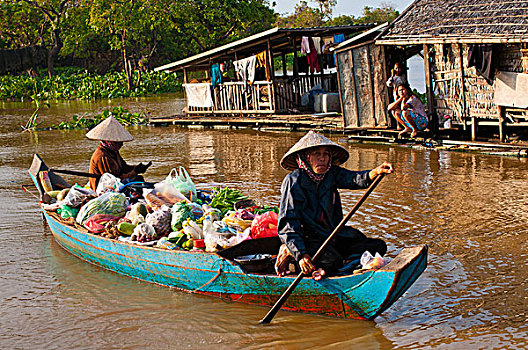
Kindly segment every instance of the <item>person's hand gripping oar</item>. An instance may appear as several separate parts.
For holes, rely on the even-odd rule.
[[[391,167],[385,171],[380,171],[372,183],[354,206],[342,220],[317,251],[311,260],[312,262],[316,262],[332,239],[336,236],[368,197],[370,194],[384,177],[386,173],[390,173],[393,171]],[[301,271],[293,282],[277,301],[275,304],[266,315],[259,323],[264,324],[270,323],[276,314],[281,308],[305,275],[305,273]],[[386,164],[384,163],[381,167],[382,167]]]

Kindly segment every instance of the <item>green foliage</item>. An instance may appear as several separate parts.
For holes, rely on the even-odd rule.
[[[427,97],[426,93],[421,93],[416,90],[418,89],[413,89],[412,92],[415,95],[419,98],[422,103],[422,104],[427,105]]]
[[[178,35],[180,43],[186,46],[182,50],[186,56],[219,46],[254,34],[270,28],[276,18],[274,12],[269,7],[266,0],[227,0],[223,1],[213,0],[182,0],[171,3],[163,12],[173,26],[172,35]]]
[[[123,125],[136,125],[145,124],[149,121],[147,115],[143,113],[132,113],[120,106],[107,109],[100,114],[91,117],[74,115],[71,121],[63,121],[57,125],[53,125],[50,129],[73,129],[86,128],[91,129],[110,116],[112,116]]]
[[[116,72],[100,75],[76,68],[59,69],[57,74],[50,78],[42,73],[36,78],[24,75],[16,76],[8,75],[0,76],[0,99],[21,99],[30,98],[34,100],[67,100],[74,99],[91,100],[105,98],[134,97],[160,93],[181,91],[181,82],[174,73],[160,72],[143,72],[139,85],[134,90],[128,90],[125,77],[123,72]],[[136,71],[134,76],[138,75]]]
[[[50,25],[46,23],[42,12],[22,1],[16,2],[0,1],[0,32],[0,49],[10,49],[40,44],[41,40],[45,40]]]
[[[365,5],[363,12],[363,16],[359,17],[355,20],[355,24],[380,23],[388,22],[392,22],[399,14],[399,12],[389,5],[385,5],[379,8],[373,8]]]
[[[282,27],[294,28],[303,27],[319,27],[324,25],[324,14],[320,9],[316,8],[309,7],[307,1],[300,1],[295,7],[294,13],[286,17],[280,17],[277,22],[277,26]]]
[[[37,101],[35,101],[36,105],[36,109],[35,110],[32,114],[30,118],[28,120],[25,126],[21,126],[24,132],[25,131],[32,131],[36,129],[38,125],[37,120],[39,114],[38,113],[38,112],[40,108],[40,103],[37,99]]]
[[[223,188],[217,188],[213,187],[213,196],[210,205],[212,207],[220,210],[222,218],[229,210],[233,210],[235,203],[240,200],[247,199],[239,190],[227,187]]]
[[[283,17],[279,17],[276,24],[280,27],[303,27],[326,26],[342,26],[358,24],[380,23],[393,21],[399,14],[392,6],[384,4],[379,8],[374,8],[367,6],[364,7],[362,16],[358,17],[343,15],[333,18],[331,16],[333,8],[337,3],[332,0],[313,0],[318,6],[318,8],[313,8],[309,6],[307,1],[301,1],[296,6],[293,14]]]
[[[355,17],[353,16],[342,15],[337,17],[336,17],[327,22],[326,23],[327,26],[344,26],[351,25],[355,24]]]

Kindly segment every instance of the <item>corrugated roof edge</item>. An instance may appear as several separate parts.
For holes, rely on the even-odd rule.
[[[156,72],[170,69],[175,67],[180,66],[198,59],[233,48],[240,45],[245,44],[254,40],[261,39],[267,36],[281,32],[290,32],[294,31],[303,32],[326,30],[331,30],[331,31],[343,29],[372,27],[375,24],[362,24],[360,25],[341,26],[323,27],[295,28],[284,28],[276,27],[227,44],[221,46],[186,58],[181,60],[170,63],[153,69]]]
[[[386,22],[366,31],[343,42],[339,43],[336,47],[330,48],[330,51],[337,51],[344,47],[345,47],[365,37],[382,29],[389,25],[389,24],[390,23]]]

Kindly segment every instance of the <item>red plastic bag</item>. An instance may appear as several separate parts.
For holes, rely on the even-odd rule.
[[[272,211],[268,211],[260,215],[256,215],[252,222],[251,229],[251,238],[255,239],[260,238],[278,236],[278,232],[277,228],[278,224],[278,214]]]
[[[85,221],[84,226],[92,233],[100,233],[104,231],[105,229],[105,224],[111,221],[115,221],[116,222],[122,217],[118,216],[103,214],[97,214],[90,217],[90,218]]]

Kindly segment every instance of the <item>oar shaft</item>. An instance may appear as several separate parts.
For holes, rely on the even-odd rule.
[[[386,175],[383,173],[378,175],[373,182],[358,201],[355,205],[341,221],[338,225],[315,254],[312,258],[312,261],[317,261],[320,256],[330,242],[342,229],[350,219],[352,216],[360,207],[383,178]]]
[[[58,173],[73,175],[87,177],[96,178],[100,178],[101,176],[101,175],[83,172],[81,172],[70,170],[52,169],[50,169],[50,171]]]
[[[383,178],[386,174],[382,173],[377,176],[373,182],[354,206],[342,220],[321,246],[311,260],[316,261],[330,242],[341,230],[353,215],[363,203]],[[281,296],[266,315],[259,323],[264,324],[270,323],[276,314],[282,307],[296,287],[304,277],[304,273],[302,271],[294,281]]]

